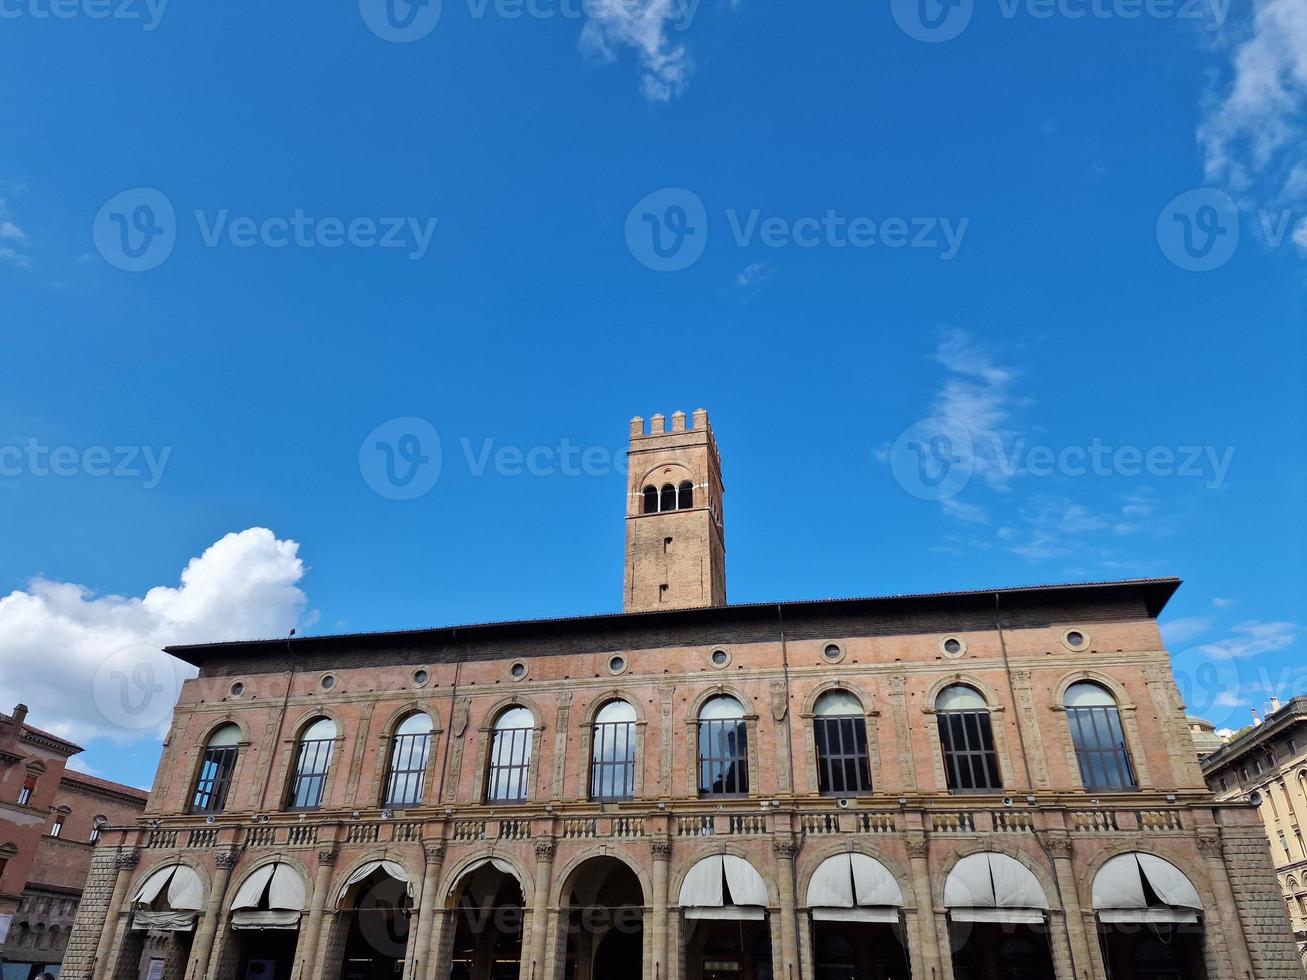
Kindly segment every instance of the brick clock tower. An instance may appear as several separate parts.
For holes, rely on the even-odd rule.
[[[673,413],[669,430],[662,414],[651,417],[647,433],[642,417],[632,419],[628,454],[629,474],[627,506],[624,612],[637,612],[726,605],[725,554],[722,508],[723,489],[719,456],[706,410],[695,410],[689,428],[684,412]]]

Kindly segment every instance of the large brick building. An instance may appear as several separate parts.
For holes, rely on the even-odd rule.
[[[58,972],[97,841],[109,826],[136,826],[148,798],[144,791],[67,769],[67,760],[81,750],[79,746],[27,723],[27,706],[19,704],[10,715],[0,714],[0,976],[5,980],[26,980],[44,968]]]
[[[1265,720],[1245,729],[1202,760],[1208,783],[1220,803],[1247,801],[1258,808],[1270,846],[1273,863],[1294,928],[1302,960],[1307,968],[1307,830],[1307,696],[1296,696],[1283,705],[1274,700]]]
[[[144,822],[114,835],[98,853],[63,975],[69,980],[264,978],[268,980],[612,980],[843,980],[849,978],[1128,980],[1301,978],[1258,815],[1245,804],[1217,804],[1204,782],[1156,619],[1179,584],[1172,579],[829,601],[726,606],[722,494],[717,451],[705,412],[632,422],[623,614],[385,633],[225,643],[172,649],[200,673],[184,686]],[[167,954],[147,966],[150,937],[168,936]]]

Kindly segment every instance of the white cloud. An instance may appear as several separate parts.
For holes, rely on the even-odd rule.
[[[22,229],[9,221],[0,221],[0,239],[25,240],[26,236]]]
[[[39,578],[0,600],[0,704],[6,709],[20,701],[30,706],[32,723],[77,741],[99,737],[127,745],[167,724],[176,683],[160,685],[158,703],[146,725],[124,725],[106,699],[115,691],[105,687],[105,663],[123,651],[144,650],[143,659],[129,660],[117,679],[125,686],[139,679],[129,671],[143,669],[150,685],[171,679],[170,671],[190,677],[194,670],[155,651],[165,645],[286,635],[305,613],[307,598],[298,585],[305,571],[295,541],[278,539],[266,528],[252,528],[225,536],[185,565],[179,586],[156,586],[141,597],[97,595],[84,586]]]
[[[1217,608],[1228,608],[1234,604],[1234,600],[1222,597],[1214,597],[1212,601],[1213,606]]]
[[[1213,100],[1197,133],[1206,153],[1206,170],[1209,181],[1227,181],[1237,192],[1246,190],[1263,177],[1274,184],[1276,195],[1282,197],[1301,192],[1305,180],[1307,129],[1303,117],[1307,102],[1307,4],[1300,0],[1256,0],[1249,33],[1232,49],[1231,79],[1223,95]]]
[[[20,268],[31,268],[31,260],[25,255],[11,247],[5,246],[0,246],[0,261],[6,261]]]
[[[1243,659],[1286,649],[1295,642],[1299,630],[1296,624],[1282,621],[1266,622],[1250,620],[1237,624],[1232,628],[1230,636],[1198,647],[1199,651],[1215,659]]]
[[[1013,474],[1001,462],[1002,447],[1012,442],[1014,435],[1010,428],[1011,415],[1017,403],[1013,390],[1016,374],[1015,369],[998,364],[963,331],[953,330],[945,334],[933,357],[951,373],[944,380],[932,406],[931,414],[956,420],[966,427],[971,437],[975,472],[993,489],[1007,489]]]
[[[1178,618],[1161,624],[1160,628],[1167,646],[1180,646],[1209,631],[1214,623],[1214,617],[1196,617]]]
[[[595,0],[587,6],[589,17],[580,37],[581,48],[610,63],[616,61],[621,49],[634,48],[639,62],[642,94],[650,101],[664,103],[682,94],[688,81],[692,66],[686,46],[669,40],[667,33],[673,26],[686,25],[693,14],[693,5],[687,10],[683,0]]]

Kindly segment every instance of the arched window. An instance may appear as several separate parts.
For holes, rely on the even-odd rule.
[[[45,771],[44,763],[36,762],[26,765],[26,775],[16,802],[21,806],[31,805],[31,800],[40,777]]]
[[[659,494],[656,487],[650,485],[643,488],[643,507],[642,512],[645,514],[657,513],[659,509]]]
[[[747,730],[743,705],[733,697],[723,695],[709,699],[700,709],[698,727],[699,767],[699,788],[701,795],[746,795],[749,787]]]
[[[601,801],[629,800],[634,797],[636,737],[636,714],[633,706],[623,700],[613,700],[603,706],[595,717],[591,766],[591,799]]]
[[[843,690],[832,690],[824,693],[817,700],[814,710],[814,739],[817,761],[819,791],[824,794],[843,795],[868,792],[872,789],[869,771],[866,722],[862,704],[853,694]]]
[[[335,723],[329,718],[321,717],[310,724],[300,737],[296,759],[296,763],[287,804],[287,809],[308,810],[321,807],[337,731]]]
[[[937,723],[948,787],[951,792],[988,792],[1002,789],[1002,783],[994,741],[989,710],[982,696],[974,689],[965,685],[952,685],[941,690],[936,699]]]
[[[1119,709],[1112,694],[1102,686],[1091,682],[1080,682],[1069,686],[1065,696],[1065,708],[1084,788],[1095,791],[1130,790],[1138,788],[1126,745]]]
[[[48,835],[55,838],[60,837],[67,817],[71,812],[70,808],[61,804],[55,808],[52,827]]]
[[[388,778],[384,803],[389,807],[417,806],[423,802],[424,781],[428,763],[433,726],[430,716],[424,713],[418,712],[406,717],[396,729],[393,737]]]
[[[92,821],[88,842],[93,844],[98,843],[103,829],[108,823],[108,818],[103,815],[96,815]]]
[[[529,776],[534,734],[534,717],[528,709],[519,706],[507,709],[499,716],[494,725],[486,794],[486,802],[519,802],[528,799]]]
[[[220,727],[212,733],[205,747],[200,766],[192,799],[191,813],[220,813],[224,808],[237,758],[241,731],[235,723],[229,723]]]
[[[677,509],[692,509],[694,505],[694,491],[692,482],[687,480],[682,482],[678,487]]]
[[[660,505],[659,509],[664,512],[676,510],[677,493],[676,488],[670,483],[664,485],[661,490],[660,497]]]

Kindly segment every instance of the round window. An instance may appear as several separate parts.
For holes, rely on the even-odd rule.
[[[626,669],[627,663],[624,657],[620,656],[615,656],[610,659],[608,666],[609,671],[614,674],[622,674]]]
[[[957,658],[962,656],[966,650],[966,644],[961,638],[954,636],[949,636],[940,641],[939,648],[944,655],[951,658]]]
[[[510,674],[515,680],[520,680],[526,677],[527,673],[527,667],[524,662],[518,661],[512,664],[510,668]]]
[[[823,655],[828,662],[837,662],[843,658],[843,651],[839,645],[833,643],[828,645],[824,648]]]
[[[1063,635],[1063,641],[1066,646],[1073,650],[1081,650],[1087,647],[1089,641],[1087,635],[1083,631],[1072,629],[1066,631]]]
[[[421,686],[425,685],[429,679],[429,674],[427,670],[423,669],[414,670],[413,676],[413,680],[416,685]]]
[[[730,663],[730,654],[726,650],[718,648],[712,651],[710,655],[710,660],[713,666],[719,668],[723,668]]]
[[[321,677],[320,685],[323,690],[331,690],[336,686],[337,680],[335,676],[331,674],[326,674]]]
[[[233,697],[239,697],[243,694],[245,687],[243,683],[238,681],[232,684],[230,688],[230,692]]]

